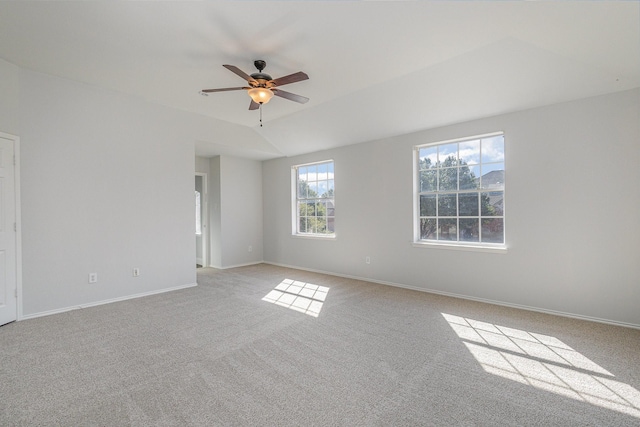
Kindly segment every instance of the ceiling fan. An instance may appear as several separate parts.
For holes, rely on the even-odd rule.
[[[257,110],[262,104],[266,104],[274,95],[296,102],[304,104],[309,101],[309,98],[281,90],[277,87],[309,79],[307,74],[302,71],[275,79],[268,74],[261,72],[266,66],[266,62],[262,60],[257,60],[253,62],[259,72],[249,75],[233,65],[222,65],[226,68],[247,81],[248,86],[213,89],[205,89],[200,92],[204,94],[218,92],[240,90],[246,90],[251,98],[251,102],[249,106],[249,110]]]

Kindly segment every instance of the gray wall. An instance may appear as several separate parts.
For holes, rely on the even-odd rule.
[[[221,227],[221,267],[225,268],[261,262],[263,258],[263,233],[262,218],[263,214],[262,187],[262,162],[228,156],[220,156],[220,169],[221,191],[220,209]]]
[[[194,145],[174,123],[181,120],[172,110],[137,101],[118,94],[31,72],[22,71],[20,104],[21,170],[24,314],[29,315],[166,289],[195,283],[193,229],[193,171]],[[91,272],[98,273],[98,283],[88,285],[87,276]],[[141,277],[132,277],[133,267],[140,268]]]
[[[204,161],[208,161],[209,193],[210,248],[211,254],[208,265],[217,268],[226,268],[263,262],[262,191],[262,164],[258,161],[238,158],[231,156],[216,156],[209,159],[196,157],[196,166],[202,173],[205,169]]]
[[[160,106],[129,96],[75,82],[25,70],[0,60],[0,131],[21,137],[22,287],[22,314],[26,318],[138,295],[158,292],[196,284],[193,204],[195,143],[237,134],[242,141],[251,138],[254,133],[221,121]],[[88,284],[88,275],[91,271],[98,273],[98,284]],[[132,277],[133,267],[140,268],[140,277]]]
[[[264,235],[264,258],[266,262],[328,272],[386,283],[555,312],[640,326],[640,264],[637,259],[640,252],[640,190],[640,89],[489,118],[301,156],[263,162]],[[506,145],[506,235],[508,251],[504,254],[412,246],[412,149],[415,145],[487,133],[504,130]],[[291,165],[334,158],[336,178],[336,240],[303,239],[291,236]],[[365,264],[365,256],[371,256],[371,264]]]
[[[221,192],[220,157],[217,156],[210,159],[209,190],[209,216],[210,238],[210,255],[209,266],[220,268],[222,265],[222,232],[221,209]]]
[[[19,136],[19,115],[20,93],[20,69],[16,66],[0,59],[0,131]]]

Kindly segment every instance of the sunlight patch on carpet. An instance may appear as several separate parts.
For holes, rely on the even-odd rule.
[[[640,392],[632,386],[616,380],[614,375],[554,337],[501,326],[448,314],[441,313],[465,345],[486,372],[551,392],[640,418]]]
[[[289,279],[285,279],[266,295],[262,300],[297,311],[314,317],[318,317],[329,290],[329,287],[320,286],[313,284]]]

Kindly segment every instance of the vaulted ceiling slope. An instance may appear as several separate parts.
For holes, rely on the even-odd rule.
[[[260,159],[301,154],[524,109],[640,87],[640,2],[599,2],[367,2],[248,1],[240,2],[94,2],[0,2],[0,58],[20,67],[106,88],[165,105],[242,126],[255,135],[255,148],[236,149],[228,131],[196,143],[196,153],[206,156],[229,153]],[[249,97],[243,92],[223,92],[201,97],[200,89],[243,85],[240,78],[221,66],[230,63],[251,74],[255,58],[267,60],[266,72],[277,78],[301,70],[309,74],[310,79],[287,86],[286,90],[311,98],[306,105],[297,104],[277,97],[263,107],[264,127],[259,128],[259,111],[248,111]]]

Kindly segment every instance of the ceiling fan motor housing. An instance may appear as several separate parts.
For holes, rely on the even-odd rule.
[[[260,87],[266,87],[267,82],[273,80],[271,76],[265,73],[254,73],[250,76],[260,84]],[[253,82],[248,82],[251,83]]]
[[[268,82],[273,80],[271,76],[265,73],[262,73],[262,71],[266,66],[266,62],[263,60],[254,60],[254,66],[258,69],[259,73],[254,73],[250,75],[252,78],[258,82],[258,85],[253,84],[253,82],[248,82],[254,87],[269,87]]]

